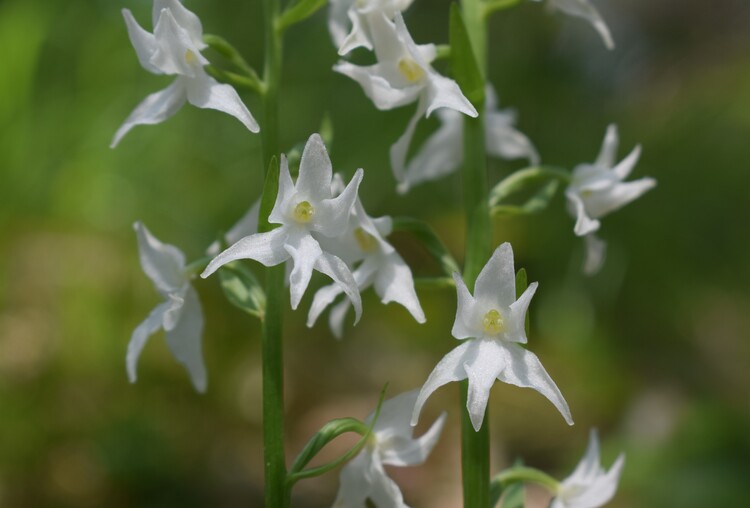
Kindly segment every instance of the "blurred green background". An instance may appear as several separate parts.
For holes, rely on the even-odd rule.
[[[139,100],[171,82],[139,68],[119,10],[126,6],[150,30],[149,0],[3,0],[0,4],[0,306],[0,507],[245,507],[262,505],[262,446],[258,322],[225,303],[215,279],[196,282],[206,313],[204,349],[209,372],[209,393],[198,396],[158,335],[151,339],[140,360],[138,384],[127,383],[123,356],[132,331],[160,300],[139,266],[132,222],[142,220],[160,240],[180,246],[193,260],[261,194],[260,140],[227,115],[187,107],[161,126],[135,128],[115,151],[107,148],[113,133]],[[654,176],[660,184],[653,192],[605,220],[602,235],[611,248],[605,269],[593,279],[580,274],[583,243],[575,237],[561,195],[538,216],[496,221],[496,243],[512,241],[518,261],[541,286],[533,303],[530,343],[567,398],[577,423],[569,429],[551,405],[535,392],[496,384],[490,399],[494,471],[520,458],[563,479],[572,469],[585,449],[589,427],[599,427],[605,467],[623,450],[628,457],[620,490],[611,507],[746,506],[750,460],[750,197],[750,5],[745,1],[599,0],[619,47],[608,53],[591,27],[530,2],[492,18],[490,75],[504,105],[519,110],[519,128],[532,139],[545,162],[567,167],[595,159],[607,124],[615,121],[621,129],[621,157],[639,142],[645,149],[633,177]],[[390,381],[390,395],[421,386],[434,364],[456,343],[449,334],[456,306],[453,291],[420,291],[429,323],[418,326],[400,306],[383,306],[368,291],[362,322],[337,343],[322,322],[310,331],[303,325],[312,290],[295,314],[288,310],[285,342],[289,457],[329,418],[368,415],[384,382]],[[463,234],[459,175],[415,188],[407,197],[398,197],[387,159],[388,147],[402,133],[413,107],[378,113],[355,83],[330,71],[337,59],[322,12],[290,32],[286,46],[282,108],[282,145],[291,148],[317,129],[325,112],[331,115],[336,136],[330,149],[335,168],[349,177],[358,166],[366,170],[361,196],[371,215],[413,215],[429,221],[460,260]],[[421,469],[392,470],[410,505],[444,508],[460,506],[457,387],[448,385],[431,398],[420,428],[447,407],[449,424],[433,456]],[[202,18],[206,33],[219,33],[238,46],[256,68],[262,67],[261,1],[185,1]],[[447,0],[416,0],[405,18],[417,42],[447,43]],[[339,479],[335,473],[297,486],[294,506],[329,506]],[[394,242],[418,275],[435,274],[436,266],[413,239],[396,234]],[[522,164],[492,161],[493,182]],[[544,506],[544,493],[531,488],[529,506]],[[423,123],[418,137],[429,135],[435,120]],[[260,117],[258,101],[246,96],[246,104]],[[330,457],[347,446],[346,440],[328,451]]]

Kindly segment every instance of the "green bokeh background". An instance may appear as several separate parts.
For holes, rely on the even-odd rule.
[[[0,4],[0,400],[0,507],[245,507],[262,505],[262,446],[258,322],[226,304],[215,280],[196,281],[207,317],[204,347],[209,373],[209,393],[198,396],[158,335],[142,354],[137,385],[127,384],[123,357],[131,332],[160,299],[139,267],[132,223],[140,219],[163,241],[180,246],[193,260],[261,194],[260,140],[226,115],[187,107],[163,125],[134,129],[115,151],[107,148],[114,131],[143,96],[166,86],[171,78],[150,75],[138,66],[119,11],[126,6],[150,29],[150,0],[3,0]],[[569,429],[551,405],[535,392],[495,384],[490,402],[494,471],[518,459],[563,478],[583,454],[589,428],[599,427],[607,467],[623,449],[628,459],[615,507],[745,506],[750,474],[750,172],[750,8],[746,1],[599,0],[619,47],[608,53],[591,27],[530,2],[492,18],[489,73],[503,104],[519,111],[519,124],[548,163],[569,167],[596,157],[607,123],[617,122],[621,133],[621,157],[639,142],[645,149],[633,177],[654,176],[660,183],[653,192],[605,220],[602,234],[611,247],[605,270],[591,279],[580,274],[582,242],[576,238],[561,195],[539,216],[496,221],[496,243],[512,241],[518,262],[540,286],[533,303],[530,343],[567,398],[577,423]],[[295,313],[288,311],[285,337],[289,458],[329,418],[369,414],[384,382],[390,381],[390,395],[420,386],[436,362],[456,343],[449,334],[456,305],[452,290],[419,292],[429,323],[418,326],[400,306],[384,306],[368,291],[362,322],[337,343],[322,323],[311,330],[303,325],[312,290]],[[418,187],[406,197],[396,196],[387,151],[405,127],[413,107],[378,113],[355,83],[330,71],[337,59],[322,12],[290,31],[286,46],[282,100],[282,145],[290,148],[317,130],[326,111],[336,130],[330,149],[335,168],[347,176],[364,166],[363,200],[371,215],[411,215],[429,221],[460,260],[463,235],[459,174]],[[433,456],[423,468],[391,471],[412,506],[453,507],[460,489],[457,388],[448,385],[426,405],[425,421],[449,409],[448,427]],[[258,68],[263,65],[260,0],[185,3],[201,16],[206,32],[226,36]],[[447,43],[447,0],[417,0],[405,18],[417,42]],[[336,492],[337,474],[298,485],[294,506],[329,506]],[[418,275],[436,274],[436,266],[414,240],[397,234],[393,241]],[[523,164],[492,161],[493,182]],[[529,489],[530,507],[543,504],[541,491]],[[421,139],[437,124],[433,119],[420,126]],[[249,108],[260,116],[258,100],[245,96]],[[331,447],[329,458],[347,447],[344,441]]]

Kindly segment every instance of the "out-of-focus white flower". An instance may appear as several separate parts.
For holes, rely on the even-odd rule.
[[[322,239],[321,242],[326,249],[337,254],[351,266],[360,263],[353,273],[360,292],[372,285],[383,303],[396,302],[405,307],[419,323],[425,323],[425,317],[416,293],[411,270],[398,253],[385,239],[392,231],[392,222],[390,217],[371,218],[365,211],[359,197],[355,203],[347,230],[341,235],[332,239]],[[312,326],[323,311],[342,293],[341,288],[335,285],[330,285],[322,288],[316,292],[308,317],[307,325]],[[350,306],[349,300],[344,300],[332,308],[329,318],[329,324],[334,335],[338,338],[342,338],[344,318]]]
[[[472,117],[478,116],[476,109],[463,94],[456,82],[437,73],[429,64],[436,58],[436,50],[434,44],[416,45],[406,27],[401,14],[397,12],[393,23],[381,13],[375,13],[367,16],[372,37],[374,50],[377,57],[377,63],[370,66],[359,66],[343,61],[334,66],[334,70],[352,78],[362,86],[364,92],[373,102],[378,109],[387,110],[414,102],[418,103],[414,116],[410,120],[404,133],[389,150],[394,171],[397,166],[393,161],[402,161],[400,167],[402,167],[418,121],[423,116],[428,116],[438,108],[452,109]],[[403,175],[396,174],[397,181],[403,181]]]
[[[463,161],[463,134],[464,120],[462,115],[452,109],[441,109],[436,112],[442,123],[440,128],[426,140],[404,170],[405,161],[402,157],[392,161],[394,173],[397,178],[401,177],[398,187],[399,193],[405,193],[416,184],[441,178],[459,169]],[[539,164],[539,156],[530,140],[514,127],[516,119],[515,111],[498,109],[496,94],[490,85],[486,90],[486,99],[484,116],[485,132],[485,146],[488,155],[505,159],[527,158],[532,165]],[[399,151],[397,155],[405,157],[407,152]]]
[[[515,274],[512,248],[508,242],[497,248],[477,278],[473,297],[458,273],[454,273],[458,297],[457,314],[451,334],[459,340],[469,339],[449,353],[440,361],[422,387],[413,411],[412,425],[416,425],[423,404],[436,389],[452,381],[469,380],[467,407],[474,428],[478,431],[481,427],[491,387],[496,379],[516,386],[533,388],[549,399],[560,412],[568,424],[573,424],[568,405],[554,382],[547,373],[536,355],[519,345],[526,343],[525,318],[530,301],[539,285],[534,281],[516,301]]]
[[[133,225],[138,239],[140,260],[143,269],[165,301],[157,306],[133,333],[127,350],[126,363],[128,375],[131,382],[135,382],[137,377],[136,370],[138,359],[149,336],[161,329],[165,330],[166,338],[169,348],[177,360],[185,366],[196,389],[200,392],[206,391],[207,381],[205,365],[203,360],[201,339],[203,327],[203,315],[198,295],[191,285],[189,276],[185,270],[185,256],[178,248],[161,242],[153,236],[143,224],[138,222]]]
[[[349,298],[354,306],[357,321],[361,314],[361,301],[356,282],[346,263],[333,254],[322,249],[318,239],[322,237],[335,237],[347,228],[363,173],[361,169],[357,171],[349,184],[340,195],[334,198],[331,191],[332,176],[332,166],[322,139],[318,134],[313,134],[306,144],[300,163],[299,176],[295,184],[292,180],[285,155],[281,158],[278,195],[273,209],[269,217],[269,223],[282,225],[268,232],[252,234],[241,239],[213,259],[201,275],[205,279],[224,264],[240,259],[253,259],[267,266],[275,266],[291,258],[294,266],[289,276],[292,309],[296,309],[309,283],[313,269],[330,276]]]
[[[260,206],[261,203],[259,199],[246,212],[224,235],[224,239],[230,246],[246,236],[249,236],[258,232],[258,226]],[[221,250],[220,241],[215,241],[208,247],[207,252],[210,255],[215,256],[219,254]]]
[[[656,180],[648,177],[628,182],[624,181],[632,171],[640,156],[641,150],[640,146],[636,146],[625,159],[615,165],[617,151],[619,142],[617,126],[609,125],[600,152],[594,164],[580,164],[573,169],[571,182],[566,191],[569,212],[576,217],[575,235],[591,237],[600,227],[600,218],[638,198],[656,185]],[[587,238],[586,245],[587,252],[583,270],[589,274],[596,273],[603,263],[607,245],[599,238]]]
[[[556,496],[552,502],[549,508],[597,508],[602,506],[612,499],[616,491],[624,464],[625,456],[621,453],[608,472],[601,467],[599,456],[599,443],[596,431],[591,430],[589,444],[585,454],[573,473],[560,483]]]
[[[138,25],[129,9],[122,10],[131,42],[141,64],[147,71],[156,74],[176,75],[177,79],[167,88],[150,95],[136,107],[116,133],[110,146],[114,148],[127,133],[137,125],[160,123],[175,114],[186,101],[200,108],[213,109],[227,113],[238,119],[252,132],[259,132],[259,126],[234,89],[229,85],[219,83],[205,72],[203,66],[209,63],[200,53],[208,46],[203,42],[202,26],[198,17],[183,6],[179,0],[154,0],[153,13],[154,34],[150,33]]]
[[[611,50],[614,49],[615,45],[609,29],[603,18],[595,7],[591,4],[590,0],[547,0],[548,7],[552,10],[558,10],[572,16],[582,18],[588,21],[600,35],[606,47]],[[533,0],[539,2],[543,0]]]
[[[397,12],[403,12],[412,4],[413,0],[331,0],[329,12],[329,30],[340,55],[344,55],[361,46],[372,51],[373,48],[367,17],[376,14],[381,14],[392,21]]]
[[[403,467],[423,464],[439,438],[446,416],[444,412],[427,432],[417,439],[413,438],[413,430],[409,423],[409,417],[417,396],[417,390],[399,395],[384,402],[368,443],[360,453],[342,469],[340,477],[340,488],[333,508],[364,508],[369,498],[377,508],[408,508],[403,499],[402,493],[394,481],[387,476],[383,466],[388,465]],[[369,424],[373,417],[372,413],[365,422]]]

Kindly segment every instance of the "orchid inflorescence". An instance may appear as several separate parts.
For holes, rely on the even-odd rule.
[[[383,303],[397,302],[419,323],[427,321],[416,290],[418,280],[388,237],[396,230],[412,231],[439,260],[445,274],[437,280],[456,289],[457,306],[452,335],[462,342],[441,359],[422,386],[385,401],[366,420],[340,419],[323,426],[288,471],[266,441],[267,466],[278,472],[268,476],[267,506],[287,506],[288,492],[297,480],[324,473],[343,463],[340,488],[333,507],[361,508],[370,500],[377,507],[406,507],[401,491],[383,466],[410,466],[424,463],[437,441],[446,420],[443,414],[419,439],[411,435],[429,395],[450,381],[464,382],[466,413],[473,433],[485,432],[489,395],[495,381],[536,390],[553,404],[570,426],[574,422],[567,402],[537,356],[527,348],[529,306],[539,284],[527,284],[525,270],[516,271],[511,243],[499,244],[484,265],[463,271],[427,225],[411,220],[369,216],[360,197],[365,170],[359,168],[348,182],[341,173],[335,173],[322,135],[312,134],[304,146],[295,180],[287,157],[266,144],[268,174],[262,197],[250,196],[248,212],[218,240],[206,248],[207,256],[189,265],[179,248],[160,242],[141,222],[135,222],[141,265],[164,299],[133,332],[125,361],[130,382],[136,381],[136,364],[149,336],[163,329],[174,357],[185,366],[196,389],[202,393],[208,386],[202,351],[203,315],[193,279],[218,273],[229,301],[261,319],[265,335],[280,342],[281,321],[280,300],[270,301],[271,288],[277,295],[284,287],[264,288],[242,260],[252,260],[268,268],[284,264],[291,308],[297,310],[316,270],[333,282],[314,291],[306,322],[311,328],[330,306],[328,323],[334,337],[343,338],[346,314],[353,308],[355,325],[363,314],[361,292],[372,287]],[[341,60],[332,69],[356,81],[378,110],[387,110],[414,103],[417,107],[403,134],[390,148],[390,160],[398,192],[404,194],[419,184],[437,180],[487,157],[527,160],[531,166],[509,174],[476,203],[490,216],[535,212],[548,206],[560,183],[565,184],[568,209],[575,219],[574,234],[586,239],[585,273],[597,273],[604,261],[605,242],[596,236],[601,218],[637,198],[656,185],[652,177],[625,182],[640,157],[640,146],[617,164],[618,132],[611,124],[596,162],[576,165],[572,171],[544,165],[534,144],[515,127],[516,112],[498,109],[497,93],[482,77],[462,17],[452,15],[450,57],[456,65],[454,80],[435,70],[439,54],[436,44],[415,44],[403,16],[413,0],[330,0],[329,30]],[[112,147],[135,125],[161,123],[186,103],[231,114],[253,133],[261,129],[234,89],[244,84],[262,96],[271,111],[277,99],[268,89],[277,85],[272,64],[262,82],[228,42],[204,35],[200,20],[177,0],[153,0],[153,34],[140,27],[128,9],[123,10],[126,26],[140,64],[149,72],[178,76],[168,88],[147,97],[116,132]],[[515,467],[498,474],[495,481],[500,490],[515,482],[537,481],[551,489],[553,508],[595,508],[609,501],[615,493],[624,462],[621,455],[608,472],[600,466],[598,436],[592,430],[588,451],[572,475],[560,483],[531,468]],[[327,2],[316,0],[298,0],[279,13],[277,0],[266,0],[271,20],[266,28],[281,36],[288,27],[305,19]],[[589,0],[548,0],[549,7],[590,21],[610,50],[614,45],[609,29]],[[337,461],[315,468],[305,467],[323,445],[346,431],[362,436],[357,445]],[[241,62],[246,76],[206,69],[208,40],[231,60]],[[418,121],[436,112],[442,126],[409,156]],[[362,67],[345,59],[355,50],[373,52],[377,63]],[[533,200],[521,205],[509,203],[516,194],[534,189],[540,181],[544,184]],[[481,1],[484,16],[522,1]],[[267,405],[284,408],[281,400],[264,400]],[[483,146],[484,153],[466,152],[472,146]],[[464,142],[475,134],[481,136],[475,145]],[[278,51],[270,51],[267,57],[281,60]],[[477,480],[488,487],[489,477]]]

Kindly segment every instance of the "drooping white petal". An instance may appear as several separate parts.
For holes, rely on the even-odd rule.
[[[140,222],[136,222],[133,226],[137,236],[141,266],[146,274],[154,283],[157,289],[164,294],[174,291],[183,286],[186,280],[184,272],[185,262],[184,254],[174,246],[163,243],[151,234],[149,230]]]
[[[614,49],[615,45],[608,27],[596,8],[590,2],[590,0],[549,0],[549,5],[569,15],[586,19],[595,29],[599,34],[607,48],[611,50]]]
[[[207,47],[203,40],[203,31],[201,22],[197,15],[186,9],[179,0],[154,0],[152,15],[154,27],[158,24],[159,17],[163,9],[168,9],[174,17],[178,24],[185,29],[190,37],[192,44],[201,50]]]
[[[372,462],[371,475],[371,491],[369,497],[377,508],[410,508],[404,503],[402,494],[398,486],[385,472],[382,464],[376,456]]]
[[[289,235],[284,245],[284,247],[291,257],[293,261],[293,269],[289,276],[291,303],[292,309],[296,309],[309,283],[314,268],[318,259],[323,253],[319,244],[309,233],[297,233]]]
[[[415,290],[413,276],[409,267],[395,251],[385,257],[387,261],[384,262],[377,273],[374,284],[376,293],[381,297],[382,303],[387,304],[391,302],[395,302],[400,304],[408,310],[417,322],[424,323],[426,319]]]
[[[487,153],[492,156],[510,160],[520,158],[527,158],[532,165],[539,164],[540,158],[537,151],[528,137],[513,127],[514,115],[501,111],[492,111],[488,110],[485,114],[485,144]]]
[[[329,0],[329,10],[328,25],[329,31],[334,43],[335,47],[340,48],[349,31],[348,23],[349,21],[349,12],[354,3],[354,0]]]
[[[332,304],[339,295],[343,293],[343,290],[337,284],[333,284],[320,288],[315,294],[308,313],[307,324],[308,327],[312,327],[315,323],[320,315],[328,306]]]
[[[478,336],[482,332],[477,327],[476,322],[477,312],[475,299],[470,293],[460,274],[454,272],[453,277],[457,291],[457,309],[456,316],[451,333],[456,339],[464,339]]]
[[[513,327],[509,335],[508,340],[524,344],[528,342],[525,329],[525,323],[526,315],[530,302],[534,295],[538,286],[538,282],[534,282],[529,285],[521,296],[510,307],[512,319],[510,320]]]
[[[578,236],[583,236],[594,232],[600,228],[600,221],[595,219],[590,218],[587,214],[584,204],[579,195],[575,192],[569,190],[566,193],[566,197],[572,206],[576,216],[576,223],[574,229],[574,233]]]
[[[467,399],[467,407],[474,430],[478,432],[482,425],[491,388],[499,374],[506,366],[503,351],[503,347],[500,342],[490,339],[477,339],[470,341],[475,343],[474,347],[475,351],[472,358],[463,364],[469,381]]]
[[[477,277],[474,290],[474,297],[481,302],[499,306],[505,309],[509,308],[516,300],[514,259],[511,244],[506,241],[496,249]]]
[[[148,95],[131,113],[117,131],[110,145],[110,148],[115,148],[126,134],[134,127],[138,125],[149,125],[159,123],[174,115],[182,106],[186,100],[186,93],[185,86],[182,80],[178,78],[168,87],[158,92]]]
[[[191,286],[185,294],[183,307],[180,316],[174,327],[166,332],[166,339],[172,353],[176,359],[186,367],[196,390],[202,393],[206,391],[207,383],[206,367],[203,359],[202,348],[203,316],[202,310],[197,294]]]
[[[656,186],[656,181],[652,178],[647,177],[641,179],[617,184],[602,192],[596,192],[582,198],[585,204],[586,212],[592,217],[601,217],[626,205],[644,194]]]
[[[344,466],[340,474],[340,485],[336,500],[331,508],[366,508],[366,501],[369,496],[371,491],[372,473],[372,455],[364,450]]]
[[[427,99],[427,107],[426,114],[429,118],[433,111],[439,108],[449,108],[474,118],[478,117],[478,112],[468,99],[464,96],[460,88],[456,82],[434,72],[430,77],[426,95]]]
[[[236,118],[249,130],[254,133],[260,132],[259,125],[242,101],[234,88],[227,84],[221,84],[201,70],[197,76],[187,82],[187,100],[193,105],[200,108],[217,110],[228,114]]]
[[[335,338],[341,340],[343,336],[343,331],[344,321],[349,309],[351,306],[351,302],[349,299],[345,299],[333,307],[329,314],[329,325]]]
[[[259,233],[243,238],[214,258],[201,275],[202,279],[208,277],[224,264],[241,259],[252,259],[266,266],[274,266],[288,260],[291,255],[283,248],[288,236],[286,228],[281,227],[265,233]]]
[[[317,216],[312,225],[312,229],[326,236],[331,237],[339,236],[341,232],[346,230],[350,219],[351,211],[357,198],[359,187],[363,177],[364,171],[360,168],[355,173],[350,182],[341,194],[334,198],[326,199],[319,203],[316,212]]]
[[[122,9],[122,13],[125,21],[130,40],[136,52],[139,62],[143,68],[152,73],[157,74],[162,74],[162,71],[156,66],[151,63],[150,59],[158,48],[158,44],[153,34],[150,33],[141,27],[134,18],[130,10],[126,9]]]
[[[316,260],[315,269],[329,276],[345,293],[353,305],[355,312],[355,324],[360,320],[362,312],[362,307],[361,298],[357,284],[351,272],[345,263],[337,257],[327,252],[323,252]]]
[[[477,350],[476,340],[469,340],[459,345],[443,357],[433,370],[420,391],[412,413],[411,423],[412,427],[417,425],[422,407],[431,394],[440,387],[451,382],[466,379],[467,374],[464,368],[464,364],[472,361],[476,358]]]
[[[162,327],[164,313],[166,312],[170,304],[169,302],[164,302],[153,309],[149,315],[134,331],[129,342],[126,357],[126,365],[129,381],[134,384],[137,379],[137,363],[140,355],[149,337]]]
[[[418,122],[426,111],[427,103],[425,97],[420,97],[417,108],[414,114],[411,118],[404,133],[399,138],[390,148],[390,157],[391,165],[394,176],[399,183],[405,180],[404,168],[405,169],[407,154]]]
[[[567,403],[554,382],[544,368],[536,355],[520,346],[510,343],[504,343],[502,348],[508,353],[506,366],[496,377],[501,381],[515,386],[533,388],[553,403],[569,425],[573,425],[572,417]]]
[[[607,246],[606,242],[602,240],[594,234],[592,233],[584,236],[585,250],[583,268],[583,272],[587,275],[591,276],[599,272],[603,265],[606,257]]]
[[[618,129],[615,124],[610,124],[607,128],[600,152],[594,164],[601,167],[612,168],[615,164],[617,153],[619,146],[619,140]]]

